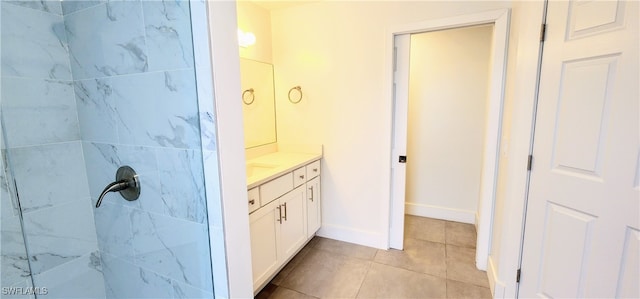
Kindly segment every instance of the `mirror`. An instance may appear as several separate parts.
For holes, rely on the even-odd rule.
[[[244,58],[240,58],[241,84],[241,90],[239,93],[243,102],[243,116],[245,139],[245,148],[249,148],[276,142],[276,123],[273,67],[271,64]]]

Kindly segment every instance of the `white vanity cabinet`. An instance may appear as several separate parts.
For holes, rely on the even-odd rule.
[[[307,230],[308,234],[307,237],[310,238],[317,232],[321,225],[320,190],[320,161],[318,160],[306,166],[305,171],[307,178],[309,179],[306,184],[307,204]]]
[[[307,203],[306,207],[307,221],[307,237],[309,238],[313,237],[321,225],[321,219],[320,196],[320,177],[316,177],[307,182],[306,187],[307,188],[306,193]]]
[[[300,186],[262,207],[249,216],[250,220],[251,246],[254,291],[268,280],[286,260],[282,258],[292,256],[307,242],[305,192],[305,186]]]
[[[292,256],[307,242],[307,232],[305,196],[305,190],[304,186],[300,186],[280,198],[280,211],[281,215],[280,220],[281,231],[279,244],[280,244],[279,256],[284,257]],[[280,261],[284,263],[284,259]]]
[[[260,208],[259,188],[255,187],[257,188],[253,188],[248,191],[248,199],[249,213],[253,212],[259,208]]]
[[[253,279],[253,287],[256,292],[268,282],[315,234],[321,225],[320,210],[320,173],[319,169],[320,161],[316,160],[306,165],[301,166],[254,187],[249,190],[249,200],[251,244]],[[254,207],[259,202],[260,207]]]
[[[269,279],[272,273],[278,270],[279,266],[278,253],[279,244],[278,240],[281,233],[281,227],[280,222],[276,221],[279,217],[279,213],[280,201],[273,201],[249,215],[250,221],[251,247],[252,261],[253,283],[254,290],[259,287],[264,282]]]

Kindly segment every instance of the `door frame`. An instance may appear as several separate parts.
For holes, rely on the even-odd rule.
[[[485,130],[483,163],[478,210],[476,215],[477,233],[476,258],[476,268],[486,270],[490,249],[498,166],[499,146],[501,131],[504,97],[510,13],[509,9],[495,10],[446,18],[401,25],[393,28],[387,32],[388,43],[395,62],[395,37],[401,35],[458,28],[486,24],[494,24],[491,58],[491,76],[490,74],[487,125]],[[406,132],[408,97],[395,98],[396,93],[409,94],[405,91],[395,90],[393,78],[389,82],[394,95],[390,98],[393,109],[393,118],[394,122],[391,134],[392,145],[390,163],[392,170],[392,179],[390,183],[390,201],[386,207],[386,215],[389,215],[387,239],[391,248],[402,249],[405,202],[404,191],[406,180],[404,174],[398,176],[397,172],[404,171],[405,167],[398,167],[397,155],[406,155],[406,134],[396,134],[396,131]],[[395,77],[393,67],[390,76]],[[399,85],[408,87],[408,82]],[[397,137],[405,140],[393,140]],[[397,127],[404,124],[404,128]],[[400,75],[399,77],[409,77]]]

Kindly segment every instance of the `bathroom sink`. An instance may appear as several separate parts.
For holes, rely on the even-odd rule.
[[[277,167],[279,166],[274,164],[256,163],[250,163],[246,165],[246,170],[247,176],[252,176],[261,174],[272,170]]]

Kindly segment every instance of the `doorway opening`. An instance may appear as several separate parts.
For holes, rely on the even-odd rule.
[[[471,224],[475,225],[481,181],[481,174],[484,150],[484,139],[487,116],[489,69],[493,23],[473,26],[421,33],[410,34],[410,64],[407,139],[407,155],[409,159],[406,172],[405,213],[409,215],[434,218]]]
[[[410,39],[411,34],[461,28],[480,25],[492,26],[492,36],[489,54],[489,64],[490,74],[488,79],[487,98],[484,130],[481,142],[482,146],[480,179],[477,198],[477,208],[475,213],[450,214],[449,220],[475,223],[477,228],[476,268],[486,270],[490,244],[496,181],[504,86],[504,77],[506,62],[506,51],[509,14],[509,10],[498,10],[475,14],[411,24],[392,30],[395,57],[393,81],[394,97],[393,95],[392,168],[389,236],[389,247],[397,249],[403,249],[405,208],[410,209],[415,208],[406,204],[407,166],[402,160],[412,163],[411,156],[407,157],[409,89]],[[462,219],[455,217],[467,217]]]

